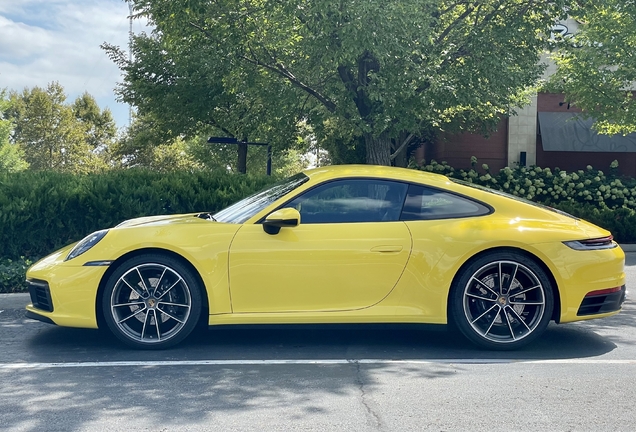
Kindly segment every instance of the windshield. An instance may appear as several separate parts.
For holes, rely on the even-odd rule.
[[[305,174],[299,173],[264,189],[242,200],[237,202],[213,215],[214,220],[219,222],[234,223],[243,223],[269,205],[304,183],[309,179]]]

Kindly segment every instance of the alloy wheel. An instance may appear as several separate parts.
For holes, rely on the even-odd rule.
[[[463,311],[468,324],[479,337],[493,343],[502,344],[508,344],[520,341],[532,334],[543,321],[546,310],[546,288],[536,273],[528,267],[518,262],[507,260],[498,260],[489,262],[481,267],[470,276],[463,290]]]

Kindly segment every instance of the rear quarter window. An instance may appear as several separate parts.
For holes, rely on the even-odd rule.
[[[437,189],[422,186],[410,185],[408,190],[407,195],[401,216],[401,220],[407,221],[418,220],[428,220],[472,217],[486,215],[492,212],[491,208],[477,201],[451,193]]]

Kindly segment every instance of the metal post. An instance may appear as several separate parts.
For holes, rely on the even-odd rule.
[[[271,176],[272,161],[271,160],[272,152],[271,145],[268,144],[267,147],[267,167],[266,172],[268,176]]]
[[[129,51],[129,65],[132,64],[132,60],[133,58],[132,54],[133,34],[133,7],[132,3],[129,3],[129,41],[128,45]],[[129,128],[132,123],[132,102],[129,105]]]

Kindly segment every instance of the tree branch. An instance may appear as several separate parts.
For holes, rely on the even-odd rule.
[[[414,136],[412,132],[403,142],[394,153],[390,155],[390,159],[391,161],[395,159],[398,155],[410,142]]]
[[[469,8],[453,22],[447,26],[445,30],[441,33],[435,41],[435,45],[440,44],[452,30],[456,27],[468,16],[475,10],[475,6]]]
[[[336,111],[336,107],[335,103],[319,92],[301,81],[296,77],[279,61],[274,65],[261,61],[250,48],[251,58],[245,55],[239,55],[240,58],[253,65],[265,68],[281,76],[289,81],[294,85],[312,96],[325,106],[326,109],[332,113]],[[210,33],[201,26],[193,22],[189,22],[190,25],[203,33],[210,40],[214,41],[214,39]]]

